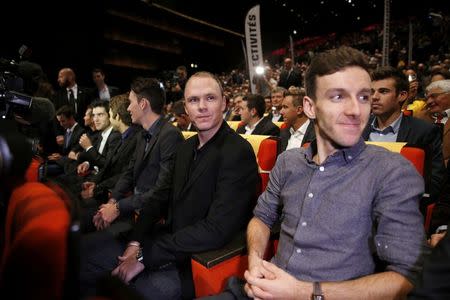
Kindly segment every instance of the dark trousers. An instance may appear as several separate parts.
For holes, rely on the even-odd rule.
[[[98,280],[107,276],[117,267],[118,263],[117,257],[123,254],[126,246],[126,241],[119,238],[115,238],[111,232],[105,230],[82,236],[81,241],[80,290],[82,296],[92,296],[96,295],[96,285]],[[178,271],[175,266],[170,265],[166,267],[155,271],[149,271],[145,270],[133,279],[128,286],[146,299],[181,299],[181,283]]]
[[[232,277],[228,279],[227,284],[224,290],[221,294],[199,298],[197,299],[216,300],[244,300],[251,299],[246,294],[244,288],[245,283],[247,283],[243,279],[236,277]]]

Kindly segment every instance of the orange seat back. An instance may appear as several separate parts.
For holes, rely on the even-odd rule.
[[[26,182],[14,190],[10,198],[5,225],[5,245],[0,268],[0,289],[11,291],[16,299],[61,299],[63,294],[66,275],[67,257],[67,242],[70,220],[70,215],[65,204],[57,194],[43,184],[36,182]]]

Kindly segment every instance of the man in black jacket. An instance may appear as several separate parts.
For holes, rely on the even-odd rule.
[[[424,147],[431,162],[431,182],[430,186],[426,186],[426,190],[431,195],[430,200],[421,202],[421,210],[424,214],[427,204],[437,201],[445,176],[445,170],[442,153],[442,135],[440,130],[437,126],[416,118],[402,115],[401,108],[402,104],[408,96],[408,82],[404,74],[392,67],[384,67],[372,73],[372,112],[374,116],[369,121],[363,133],[363,138],[370,141],[391,142],[406,142],[412,146]]]
[[[89,254],[82,263],[81,270],[82,291],[86,294],[99,275],[111,272],[136,288],[143,295],[149,299],[176,299],[183,298],[192,299],[194,295],[190,259],[192,253],[216,249],[229,242],[234,235],[246,226],[255,200],[258,177],[256,159],[250,144],[232,130],[222,118],[225,101],[220,83],[211,73],[200,72],[193,75],[187,82],[185,92],[186,110],[198,130],[198,134],[184,142],[177,151],[170,198],[157,198],[153,194],[142,211],[127,244],[117,240],[103,239],[101,244],[87,242],[82,246],[89,249]],[[168,205],[168,215],[166,221],[154,226]],[[160,189],[158,195],[165,194],[169,191]],[[118,263],[116,257],[122,253]]]

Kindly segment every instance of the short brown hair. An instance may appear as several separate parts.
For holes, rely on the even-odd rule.
[[[110,101],[110,109],[112,113],[113,114],[109,117],[115,118],[118,114],[122,122],[128,126],[131,126],[132,122],[131,116],[127,109],[130,103],[128,96],[128,93],[125,93],[112,97]]]
[[[306,95],[315,101],[316,93],[316,81],[318,77],[335,73],[345,68],[355,66],[362,68],[368,72],[368,61],[366,56],[359,50],[346,46],[341,46],[339,48],[328,50],[317,55],[312,59],[310,65],[307,70],[305,76],[305,81]]]

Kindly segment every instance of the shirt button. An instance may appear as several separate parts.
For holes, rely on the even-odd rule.
[[[302,251],[302,250],[298,248],[297,250],[296,248],[296,252],[300,254]]]
[[[322,166],[320,166],[319,169],[322,173],[324,171],[324,167]]]
[[[309,193],[308,196],[309,198],[313,198],[313,193]]]
[[[350,154],[348,157],[349,161],[350,160],[353,158]]]
[[[302,224],[300,224],[304,227],[307,226],[307,222],[302,222]]]

